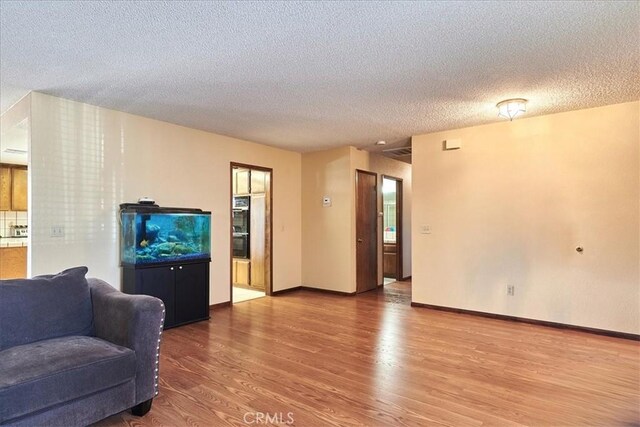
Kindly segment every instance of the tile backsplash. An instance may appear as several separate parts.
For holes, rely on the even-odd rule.
[[[10,237],[10,227],[14,225],[27,225],[27,211],[0,211],[0,237]]]

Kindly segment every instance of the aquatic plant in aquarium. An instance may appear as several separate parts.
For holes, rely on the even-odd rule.
[[[157,208],[134,208],[121,209],[121,260],[122,264],[142,265],[204,260],[210,260],[210,213],[195,209]]]

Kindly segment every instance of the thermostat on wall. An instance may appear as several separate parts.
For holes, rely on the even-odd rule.
[[[444,149],[447,150],[451,150],[460,149],[461,147],[461,139],[449,139],[444,141]]]
[[[323,207],[331,207],[331,198],[328,196],[323,196],[323,201],[322,199]]]

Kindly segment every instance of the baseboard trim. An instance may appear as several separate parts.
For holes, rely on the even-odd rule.
[[[209,306],[209,310],[213,310],[217,309],[231,306],[231,302],[229,301],[224,302],[215,304]]]
[[[402,278],[400,281],[410,281],[412,279],[412,275],[408,275],[408,276]]]
[[[338,295],[343,296],[355,296],[357,292],[347,292],[332,290],[303,286],[294,287],[285,289],[271,292],[271,296],[279,296],[293,292],[302,290],[309,291]]]
[[[411,306],[436,310],[477,316],[515,322],[532,324],[541,326],[572,330],[606,336],[627,339],[636,341],[640,341],[640,335],[615,331],[586,327],[548,321],[525,318],[513,316],[492,313],[469,310],[435,305],[411,302]]]
[[[273,291],[271,294],[271,296],[278,296],[296,291],[299,291],[301,288],[301,286],[297,286],[295,287],[289,288],[281,290]]]
[[[347,292],[331,290],[324,289],[304,286],[295,287],[286,289],[273,292],[271,296],[279,296],[286,293],[302,290],[309,291],[331,294],[343,296],[352,296],[356,295],[356,292],[350,292],[352,293]]]
[[[309,287],[305,286],[301,286],[300,289],[303,290],[312,291],[330,294],[344,296],[355,296],[357,292],[347,292],[317,288]]]

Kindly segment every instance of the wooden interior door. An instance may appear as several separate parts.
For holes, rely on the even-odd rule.
[[[356,284],[358,293],[371,290],[377,288],[377,220],[378,216],[377,209],[377,175],[373,173],[364,171],[356,170],[356,177]]]

